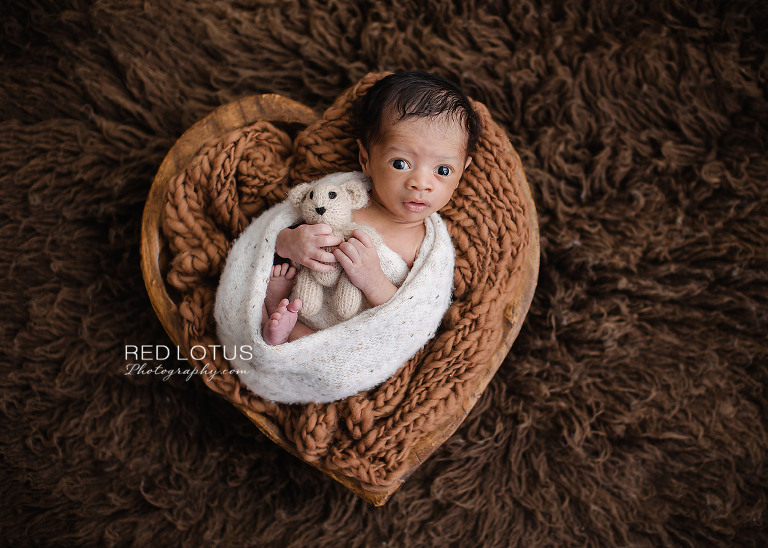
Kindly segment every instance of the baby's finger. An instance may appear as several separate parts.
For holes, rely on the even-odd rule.
[[[320,262],[334,263],[336,261],[335,257],[332,252],[326,251],[322,248],[318,248],[310,255],[310,259]]]
[[[356,229],[352,232],[352,236],[357,239],[366,247],[374,247],[375,245],[372,239],[369,234],[365,231],[360,229]]]
[[[367,245],[359,239],[352,237],[346,242],[352,246],[353,246],[355,254],[358,256],[361,256],[366,254],[375,247],[372,245]]]
[[[329,272],[337,268],[333,265],[325,264],[327,262],[336,262],[336,257],[332,257],[332,261],[327,261],[321,262],[313,259],[309,259],[305,264],[309,269],[319,272]]]
[[[333,229],[330,225],[323,223],[317,223],[319,224],[306,225],[310,227],[311,234],[315,236],[328,235],[332,234]]]
[[[340,247],[333,251],[338,261],[339,265],[346,270],[349,266],[353,264],[351,259]]]
[[[325,235],[321,236],[316,236],[315,242],[318,246],[325,247],[333,247],[337,246],[344,241],[340,236],[332,235]]]
[[[337,256],[337,260],[339,255],[336,251],[340,252],[354,262],[359,256],[359,251],[355,244],[355,240],[354,238],[350,240],[339,245],[335,251],[335,255]]]

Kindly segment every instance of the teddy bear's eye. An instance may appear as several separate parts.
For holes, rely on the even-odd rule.
[[[328,194],[329,198],[331,199],[335,199],[337,197],[337,193],[333,191],[330,191]]]
[[[312,195],[314,194],[312,190],[309,195],[309,198],[312,199],[313,199],[314,196]]]

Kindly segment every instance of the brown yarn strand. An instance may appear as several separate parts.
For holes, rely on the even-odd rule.
[[[391,486],[414,443],[433,428],[440,418],[455,412],[466,394],[465,387],[478,373],[478,365],[486,362],[500,341],[504,307],[517,279],[521,252],[527,245],[526,217],[516,180],[520,165],[503,131],[494,123],[484,104],[473,102],[485,125],[478,147],[451,203],[442,210],[456,249],[455,298],[435,338],[393,376],[377,388],[334,403],[286,406],[269,402],[247,391],[234,375],[202,376],[211,389],[255,412],[263,413],[277,424],[307,462],[322,462],[325,467],[372,486]],[[182,295],[181,310],[188,346],[216,344],[212,312],[217,280],[232,242],[255,215],[284,198],[290,183],[308,181],[328,173],[357,169],[357,148],[348,123],[351,102],[384,74],[370,74],[339,96],[318,121],[300,133],[292,143],[287,134],[268,122],[259,122],[207,144],[171,183],[162,227],[169,244],[171,259],[166,281]],[[219,353],[213,360],[208,354],[204,362],[208,370],[229,371],[229,366]]]

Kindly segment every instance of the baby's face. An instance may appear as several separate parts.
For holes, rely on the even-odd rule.
[[[372,179],[371,199],[387,210],[394,221],[406,223],[420,222],[447,204],[471,160],[465,153],[467,141],[466,132],[458,122],[444,117],[434,118],[413,117],[394,123],[386,115],[383,119],[379,140],[366,150],[360,143],[360,162],[364,173]]]

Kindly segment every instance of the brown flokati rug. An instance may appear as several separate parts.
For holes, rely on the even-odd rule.
[[[293,143],[287,133],[266,122],[259,122],[209,141],[178,176],[170,181],[162,217],[163,232],[171,250],[167,283],[178,292],[186,348],[209,349],[200,364],[203,370],[222,374],[202,377],[211,389],[252,411],[269,417],[305,461],[321,461],[325,468],[362,482],[368,487],[390,486],[400,480],[407,469],[406,460],[418,440],[461,415],[471,395],[472,379],[482,374],[502,341],[505,308],[512,300],[512,292],[520,282],[521,265],[530,237],[533,212],[522,205],[525,182],[518,157],[511,150],[506,135],[491,118],[485,105],[474,103],[483,127],[471,165],[465,172],[450,204],[441,210],[456,250],[453,301],[436,336],[393,376],[376,388],[330,404],[279,405],[252,394],[230,373],[230,364],[214,348],[221,344],[216,337],[213,310],[218,282],[230,246],[250,221],[247,211],[254,216],[283,199],[292,184],[308,182],[330,173],[359,170],[358,151],[349,124],[351,104],[384,74],[371,73],[338,97],[319,120],[300,132]],[[375,367],[376,363],[359,363],[359,367]]]
[[[6,1],[0,21],[0,213],[3,312],[0,384],[0,536],[7,545],[512,546],[761,546],[768,544],[768,156],[768,7],[758,2],[666,2],[652,9],[642,2],[325,2],[145,1],[46,2]],[[514,348],[463,426],[378,510],[271,443],[240,413],[205,387],[201,379],[126,372],[126,345],[170,346],[146,296],[139,266],[139,228],[144,200],[161,159],[185,129],[223,103],[254,93],[278,92],[323,112],[339,94],[371,71],[428,68],[455,80],[488,108],[521,156],[538,208],[543,250],[535,302]],[[187,368],[172,357],[147,363]]]

